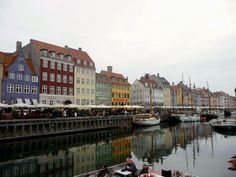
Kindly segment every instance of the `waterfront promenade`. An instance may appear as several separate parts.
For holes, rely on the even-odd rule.
[[[2,132],[0,135],[0,141],[14,140],[14,139],[34,137],[42,136],[46,136],[60,134],[65,134],[69,133],[86,131],[103,129],[112,128],[127,127],[131,127],[132,123],[132,117],[125,115],[119,115],[117,116],[111,116],[89,117],[69,117],[65,118],[35,119],[24,119],[4,120],[0,120],[0,132]]]

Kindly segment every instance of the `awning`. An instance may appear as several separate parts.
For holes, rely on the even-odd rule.
[[[32,99],[33,105],[38,105],[38,103],[37,99]]]
[[[29,99],[25,99],[25,103],[31,105],[31,103]]]
[[[16,99],[18,104],[22,104],[23,102],[21,98],[18,98]]]

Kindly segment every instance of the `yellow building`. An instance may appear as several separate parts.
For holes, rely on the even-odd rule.
[[[101,71],[101,74],[105,75],[107,77],[111,80],[112,84],[112,105],[129,105],[130,101],[130,85],[128,82],[128,78],[123,78],[125,77],[121,74],[116,73],[112,72],[112,66],[108,66],[107,69],[107,71]]]
[[[75,62],[74,81],[74,103],[78,105],[95,105],[95,77],[96,79],[95,65],[93,61],[86,52],[85,52],[80,49],[80,50],[75,51],[73,56],[75,57]]]

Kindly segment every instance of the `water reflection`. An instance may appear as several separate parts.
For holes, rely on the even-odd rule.
[[[228,170],[227,160],[235,154],[236,136],[223,135],[211,130],[210,124],[194,123],[182,123],[174,126],[163,125],[144,128],[124,129],[116,129],[82,133],[63,136],[43,138],[17,142],[5,143],[0,144],[0,177],[26,177],[30,176],[41,177],[71,177],[75,175],[83,174],[97,169],[104,165],[110,166],[124,162],[131,154],[136,161],[138,167],[140,167],[142,162],[147,162],[151,164],[154,169],[177,169],[184,172],[190,172],[199,176],[230,177],[236,176],[233,172]]]

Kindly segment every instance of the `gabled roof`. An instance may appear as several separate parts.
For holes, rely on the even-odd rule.
[[[81,50],[77,50],[69,47],[62,47],[51,44],[44,42],[32,39],[31,40],[31,44],[35,47],[36,51],[36,52],[40,52],[43,49],[50,51],[53,51],[57,53],[58,54],[60,53],[65,55],[71,55],[75,63],[78,62],[75,60],[80,59],[82,61],[92,62],[93,63],[93,67],[91,68],[95,68],[95,65],[93,61],[87,53],[87,52]],[[90,67],[89,65],[86,67]]]
[[[19,55],[23,55],[23,53],[18,54],[18,55],[13,54],[15,53],[6,53],[0,52],[0,60],[2,60],[3,64],[3,75],[4,77],[8,76],[6,74],[6,70],[7,72],[8,67],[12,65],[18,57]],[[31,70],[33,75],[35,75],[35,70],[33,66],[32,60],[31,59],[27,59],[23,56],[24,57],[27,64]]]
[[[139,80],[145,87],[146,83],[148,87],[150,88],[153,87],[151,88],[161,89],[161,87],[159,87],[157,83],[154,81],[150,79],[143,78]]]
[[[103,73],[106,77],[111,78],[121,79],[124,80],[125,79],[123,75],[118,73],[110,72],[102,70],[101,73],[102,75]]]
[[[106,76],[99,73],[96,73],[96,83],[102,83],[111,84],[112,83],[110,79],[111,78],[106,77]]]

